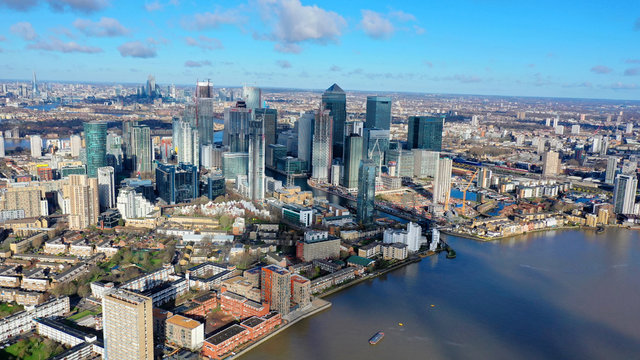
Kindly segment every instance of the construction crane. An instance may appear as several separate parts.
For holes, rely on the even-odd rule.
[[[466,214],[466,196],[467,192],[473,181],[473,180],[476,176],[477,175],[480,168],[478,168],[473,174],[470,179],[467,185],[464,189],[463,193],[463,197],[462,214]]]

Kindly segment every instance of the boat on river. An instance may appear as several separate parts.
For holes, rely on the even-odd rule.
[[[374,345],[378,343],[384,336],[385,335],[384,332],[380,331],[373,336],[369,339],[369,343],[372,345]]]

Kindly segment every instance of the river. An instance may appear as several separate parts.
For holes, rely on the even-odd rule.
[[[354,286],[327,298],[333,305],[330,309],[300,322],[243,356],[242,360],[300,359],[639,359],[640,352],[640,232],[611,228],[601,235],[591,231],[555,231],[531,234],[515,238],[486,243],[450,236],[442,236],[457,252],[457,258],[449,261],[441,254]],[[387,335],[375,347],[368,344],[368,338],[381,329]]]

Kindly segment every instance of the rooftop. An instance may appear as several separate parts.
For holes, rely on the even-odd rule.
[[[255,317],[251,317],[243,321],[241,324],[252,328],[264,322],[266,320],[253,316]]]
[[[235,324],[223,330],[216,333],[210,337],[205,340],[207,342],[214,345],[218,345],[247,330],[247,329],[237,324]]]
[[[201,325],[201,323],[195,320],[185,317],[181,315],[175,315],[167,319],[167,323],[170,323],[181,327],[190,329],[194,329]]]

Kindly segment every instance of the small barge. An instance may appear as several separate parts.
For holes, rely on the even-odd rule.
[[[384,336],[384,332],[380,331],[381,332],[378,332],[368,340],[371,345],[374,345],[378,343]]]

